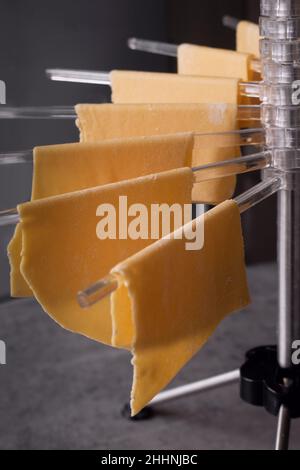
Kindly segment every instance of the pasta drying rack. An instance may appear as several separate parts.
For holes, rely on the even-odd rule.
[[[266,128],[274,126],[271,145],[272,149],[272,160],[271,167],[263,172],[266,183],[276,176],[280,178],[281,183],[278,193],[278,260],[279,282],[278,346],[264,346],[253,349],[247,353],[245,362],[240,369],[204,380],[163,392],[152,401],[152,405],[240,381],[240,395],[243,400],[255,406],[264,406],[268,412],[278,417],[276,450],[288,450],[291,418],[300,418],[300,366],[292,364],[293,343],[300,341],[300,145],[300,106],[290,94],[300,86],[300,56],[299,52],[300,40],[300,0],[261,0],[260,34],[262,38],[260,42],[261,52],[261,68],[265,94],[262,107],[272,111],[273,121],[261,119]],[[149,416],[147,409],[142,412],[141,418]],[[276,119],[280,114],[281,120]]]
[[[270,413],[278,417],[276,444],[276,450],[288,450],[291,419],[300,417],[300,366],[292,364],[293,344],[300,344],[300,116],[300,105],[294,93],[300,86],[300,0],[261,0],[260,34],[261,66],[263,81],[262,109],[269,112],[262,112],[262,122],[269,137],[267,144],[272,154],[271,166],[263,172],[266,187],[271,187],[277,177],[281,180],[278,192],[278,262],[279,284],[278,335],[277,346],[264,346],[253,349],[246,354],[245,362],[240,369],[160,393],[151,403],[155,405],[163,402],[240,381],[240,397],[249,404],[263,407]],[[145,408],[137,418],[142,419],[149,417],[152,412],[151,408]],[[138,41],[132,41],[131,48],[143,49],[145,44]],[[165,46],[165,53],[174,55],[176,51]],[[148,43],[147,48],[154,49],[150,52],[155,52],[154,44]],[[124,409],[125,416],[129,416],[128,404]],[[264,119],[268,115],[273,117]],[[269,195],[275,191],[269,191]]]
[[[240,382],[240,394],[242,399],[255,406],[264,406],[267,411],[278,417],[276,450],[288,450],[291,418],[300,418],[300,366],[292,364],[293,343],[300,341],[300,120],[300,104],[291,93],[299,88],[300,70],[300,0],[261,0],[260,34],[262,38],[260,42],[264,94],[262,108],[271,109],[273,118],[267,122],[262,118],[263,123],[267,131],[269,126],[275,126],[270,145],[272,149],[272,166],[264,172],[265,181],[277,175],[281,182],[278,192],[278,262],[279,284],[278,335],[277,346],[265,346],[256,348],[246,353],[246,360],[240,369],[162,393],[152,401],[155,404],[190,394],[208,390],[235,382]],[[281,120],[275,118],[280,115]]]
[[[266,137],[266,151],[262,154],[241,158],[240,163],[244,165],[244,170],[258,169],[267,155],[268,159],[268,168],[264,170],[262,182],[237,198],[241,212],[274,193],[278,192],[278,262],[279,284],[278,334],[277,346],[264,346],[253,349],[246,354],[245,362],[240,369],[163,392],[153,399],[150,405],[157,405],[164,402],[236,382],[240,382],[240,395],[243,400],[253,405],[262,406],[270,413],[278,417],[276,450],[288,449],[291,419],[300,417],[300,366],[292,363],[293,344],[300,341],[300,103],[295,92],[300,89],[300,0],[261,0],[260,35],[261,61],[260,65],[263,80],[260,85],[248,83],[241,86],[251,95],[256,96],[258,86],[262,97],[261,117]],[[36,110],[7,108],[0,111],[0,117],[8,117],[75,118],[74,109],[66,107],[41,109],[39,116]],[[79,294],[79,300],[82,305],[94,303],[112,292],[116,287],[115,281],[110,278],[106,278]],[[58,80],[108,84],[108,75],[88,72],[84,74],[65,71],[50,71],[52,78]],[[0,213],[0,226],[17,222],[18,218],[17,212],[13,210]],[[11,161],[19,162],[28,161],[33,157],[27,152],[0,157],[0,164],[5,163],[7,158]],[[222,175],[233,174],[233,169],[237,161],[228,161],[217,165],[227,167],[228,171]],[[153,411],[151,406],[144,409],[135,419],[144,419],[150,417]],[[173,55],[177,52],[174,47],[164,49],[166,54]],[[129,417],[128,404],[123,411],[124,416]],[[215,165],[206,165],[202,170],[209,171]],[[135,41],[130,44],[137,49],[141,45]]]

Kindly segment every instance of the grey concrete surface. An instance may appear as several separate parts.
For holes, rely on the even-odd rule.
[[[193,449],[273,449],[275,440],[276,419],[259,408],[254,408],[240,401],[236,384],[219,389],[158,406],[156,418],[142,422],[129,422],[120,416],[120,408],[128,399],[132,376],[129,353],[114,350],[65,331],[58,326],[32,300],[24,300],[0,304],[0,338],[7,342],[7,365],[0,367],[0,449]],[[248,270],[253,302],[249,308],[226,319],[199,354],[181,371],[172,386],[190,382],[239,367],[246,350],[259,345],[273,343],[275,338],[277,296],[275,264],[252,267]],[[292,427],[291,448],[300,449],[300,421],[295,421]]]

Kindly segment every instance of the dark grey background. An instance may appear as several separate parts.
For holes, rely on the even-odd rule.
[[[202,2],[195,0],[82,0],[53,0],[49,1],[29,0],[0,0],[0,78],[7,83],[7,103],[14,106],[73,105],[79,102],[95,102],[110,101],[110,92],[108,87],[89,85],[67,84],[50,82],[45,76],[44,70],[48,67],[56,67],[107,70],[115,68],[168,71],[175,70],[175,60],[131,51],[126,48],[126,39],[131,36],[161,40],[177,43],[184,41],[207,44],[213,46],[235,48],[235,36],[233,32],[223,27],[221,21],[224,13],[257,21],[259,0],[253,0],[214,0]],[[8,150],[29,149],[36,145],[77,141],[78,135],[73,121],[12,121],[0,120],[0,153]],[[244,216],[245,232],[248,262],[253,262],[271,259],[275,252],[275,234],[274,202],[268,201]],[[32,167],[28,164],[0,168],[0,210],[12,207],[29,198]],[[8,264],[6,254],[6,247],[12,233],[12,227],[0,231],[0,298],[8,297]],[[252,185],[259,176],[250,176],[242,179],[240,190]]]

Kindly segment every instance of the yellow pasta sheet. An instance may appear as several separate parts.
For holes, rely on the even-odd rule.
[[[34,167],[32,191],[32,200],[48,197],[96,186],[102,185],[171,169],[191,166],[193,143],[194,139],[191,133],[178,135],[131,138],[121,139],[95,143],[79,143],[38,147],[34,149]],[[21,225],[18,223],[13,237],[8,247],[8,251],[11,268],[11,296],[16,297],[25,297],[32,296],[31,290],[24,280],[20,270],[22,243],[22,236]]]
[[[32,196],[33,200],[86,188],[136,177],[155,172],[165,171],[169,169],[215,162],[233,157],[238,151],[233,148],[202,148],[197,145],[198,139],[191,134],[175,134],[171,136],[158,136],[134,138],[117,139],[95,143],[68,144],[38,147],[34,150],[34,170]],[[20,272],[22,241],[21,227],[18,225],[8,248],[9,257],[11,266],[11,295],[15,297],[27,297],[32,295],[30,288],[24,280]],[[235,177],[225,177],[212,181],[195,184],[192,193],[193,200],[212,204],[223,200],[231,196],[235,187]]]
[[[112,102],[117,104],[126,103],[222,103],[237,104],[238,100],[238,78],[228,78],[201,76],[183,75],[168,73],[125,71],[115,70],[110,73],[110,77],[112,90]]]
[[[237,51],[244,53],[248,53],[253,55],[260,58],[259,41],[260,36],[259,33],[259,26],[254,23],[246,21],[239,21],[237,28]]]
[[[173,134],[184,132],[209,133],[231,131],[237,129],[237,106],[228,104],[185,104],[175,103],[167,104],[162,103],[158,104],[80,104],[76,106],[77,119],[76,123],[80,133],[80,141],[89,143],[98,142],[108,139]]]
[[[126,225],[118,222],[124,211],[119,209],[119,196],[127,196],[128,209],[134,204],[144,204],[148,211],[148,223],[150,227],[151,204],[190,204],[193,176],[191,169],[183,168],[98,187],[29,202],[18,206],[21,221],[22,239],[21,273],[44,310],[63,327],[107,344],[111,344],[112,329],[109,297],[85,311],[80,308],[76,300],[77,292],[89,286],[104,277],[118,263],[152,243],[151,238],[144,238],[133,239],[119,233]],[[101,204],[110,204],[116,211],[117,229],[115,238],[100,239],[97,235],[98,224],[103,220],[98,211]],[[128,214],[128,223],[134,223],[136,219]]]
[[[132,415],[136,414],[159,392],[171,381],[182,367],[198,352],[224,317],[234,311],[245,307],[249,302],[249,296],[244,261],[244,252],[239,211],[235,201],[226,201],[204,215],[204,245],[202,249],[197,251],[186,251],[186,239],[164,239],[155,243],[121,263],[112,270],[119,280],[119,288],[112,294],[113,336],[113,344],[118,347],[126,347],[131,344],[133,355],[134,376],[131,400]],[[190,230],[203,222],[203,215],[188,226]]]
[[[251,55],[247,53],[209,47],[187,44],[181,44],[178,48],[178,73],[185,75],[204,75],[214,77],[226,77],[240,79],[246,81],[252,79],[251,64]]]
[[[231,131],[237,129],[237,109],[236,105],[220,104],[176,104],[127,104],[114,105],[110,104],[98,105],[81,104],[76,106],[77,124],[80,130],[80,141],[85,142],[95,142],[110,138],[121,137],[166,134],[182,132],[209,133]],[[195,145],[193,153],[192,163],[193,167],[203,164],[217,162],[240,155],[239,148],[235,147],[236,143],[236,135],[231,135],[232,147],[228,145],[229,137],[224,137],[224,143],[220,135],[214,147],[214,138],[207,138],[207,147]],[[226,177],[195,185],[193,191],[193,200],[213,204],[231,197],[234,191],[236,181],[235,177]],[[195,141],[201,140],[196,136]]]
[[[80,131],[80,140],[83,142],[98,142],[107,139],[121,138],[139,136],[147,136],[169,134],[173,134],[183,132],[193,132],[202,133],[231,131],[237,129],[237,106],[230,104],[209,104],[175,103],[167,104],[161,103],[151,104],[80,104],[76,106],[77,120],[77,125]]]

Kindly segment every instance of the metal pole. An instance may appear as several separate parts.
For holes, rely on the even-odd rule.
[[[280,86],[289,85],[292,91],[295,83],[297,72],[298,52],[293,50],[293,45],[299,38],[300,0],[261,0],[260,33],[262,37],[261,41],[263,78],[266,88],[266,95],[263,102],[263,121],[266,127],[274,126],[273,140],[271,144],[272,148],[280,148],[280,158],[277,159],[274,152],[273,167],[280,173],[283,183],[283,188],[279,191],[278,202],[278,252],[279,274],[279,304],[278,327],[278,362],[283,369],[291,366],[292,341],[300,339],[300,195],[300,165],[298,145],[297,139],[292,140],[288,146],[292,151],[287,148],[287,144],[282,142],[280,135],[293,125],[298,131],[300,127],[300,117],[293,119],[294,114],[299,111],[299,105],[291,98],[291,106],[278,106],[278,97]],[[278,121],[276,117],[282,110],[284,115],[282,119]]]
[[[278,421],[277,435],[276,440],[276,445],[275,450],[288,450],[289,448],[290,423],[291,423],[289,410],[286,406],[282,405],[280,409]]]
[[[292,346],[293,342],[300,339],[300,170],[295,170],[295,172],[287,183],[287,189],[280,190],[278,197],[278,250],[279,272],[279,306],[278,329],[278,359],[279,363],[282,368],[288,368],[291,366]]]
[[[297,77],[297,63],[299,59],[299,53],[292,47],[299,39],[300,0],[261,0],[260,34],[262,37],[261,42],[263,79],[266,85],[263,108],[266,112],[262,114],[265,126],[274,126],[275,130],[271,144],[272,148],[281,148],[281,157],[277,160],[274,153],[273,160],[273,167],[281,174],[282,186],[278,195],[278,262],[279,284],[278,333],[278,362],[281,368],[288,369],[292,366],[292,350],[293,342],[300,339],[300,166],[298,144],[298,139],[291,140],[289,147],[293,149],[292,154],[288,151],[286,143],[281,142],[280,131],[287,132],[290,127],[300,128],[300,119],[292,117],[299,112],[299,106],[291,94],[290,106],[278,107],[279,88],[284,84],[290,86],[292,91]],[[290,424],[290,412],[286,403],[280,407],[276,444],[276,450],[288,450]],[[291,384],[287,374],[282,385],[288,388]],[[285,116],[281,120],[275,118],[281,108]]]

